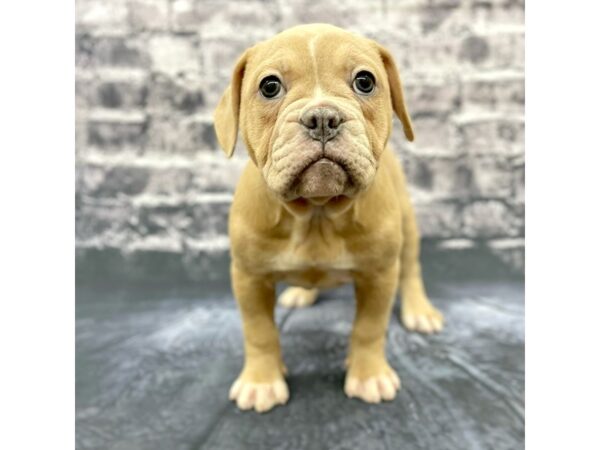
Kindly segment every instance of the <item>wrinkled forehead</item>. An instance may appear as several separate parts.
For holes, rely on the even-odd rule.
[[[269,40],[256,45],[253,49],[246,70],[246,75],[255,86],[265,76],[275,74],[283,77],[285,83],[292,84],[301,79],[303,83],[318,84],[323,87],[334,81],[339,82],[340,77],[351,80],[353,75],[359,70],[368,70],[374,73],[377,78],[382,78],[384,74],[384,68],[378,51],[372,41],[347,32],[334,30],[333,31],[282,33]]]

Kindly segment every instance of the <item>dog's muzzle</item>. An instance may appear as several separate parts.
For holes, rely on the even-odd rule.
[[[301,116],[299,121],[303,125],[308,136],[321,144],[323,151],[321,158],[312,163],[300,173],[296,181],[295,192],[296,196],[307,198],[339,196],[344,193],[349,183],[349,177],[346,171],[338,162],[327,157],[325,153],[325,146],[338,135],[343,120],[339,111],[333,107],[323,106],[318,106],[305,111]]]
[[[360,112],[340,100],[339,105],[330,100],[318,100],[316,104],[300,104],[294,109],[281,116],[275,128],[275,135],[271,150],[271,157],[262,169],[266,181],[269,187],[284,200],[289,202],[301,198],[321,201],[328,198],[352,198],[359,192],[367,188],[372,180],[377,166],[366,131],[366,124]]]

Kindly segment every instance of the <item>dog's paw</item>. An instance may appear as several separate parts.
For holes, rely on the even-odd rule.
[[[444,322],[444,318],[441,312],[434,307],[428,301],[422,302],[417,306],[411,304],[403,306],[401,316],[402,322],[406,329],[423,333],[428,334],[439,332],[442,330]]]
[[[401,385],[400,379],[394,370],[388,367],[383,373],[362,380],[349,374],[346,378],[344,389],[345,394],[351,398],[355,397],[369,403],[379,403],[382,401],[389,401],[394,399],[398,390],[400,389]]]
[[[270,411],[275,405],[287,403],[289,396],[288,386],[284,380],[280,379],[270,383],[255,383],[245,381],[240,377],[235,381],[230,390],[229,395],[229,399],[235,401],[238,407],[242,410],[248,410],[253,409],[260,413]]]
[[[282,306],[289,308],[293,308],[310,306],[316,301],[318,294],[318,289],[306,289],[299,287],[290,287],[280,294],[278,301]]]

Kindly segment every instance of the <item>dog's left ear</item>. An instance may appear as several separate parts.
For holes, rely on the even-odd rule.
[[[404,133],[407,139],[412,142],[414,139],[414,134],[411,121],[405,102],[402,84],[399,73],[393,58],[390,52],[379,44],[377,44],[378,49],[386,71],[390,90],[393,108],[395,112],[401,121],[403,126]]]
[[[246,50],[239,58],[235,66],[230,84],[226,89],[214,113],[214,124],[217,140],[228,158],[232,157],[237,139],[239,121],[240,105],[242,82],[248,57],[248,50]]]

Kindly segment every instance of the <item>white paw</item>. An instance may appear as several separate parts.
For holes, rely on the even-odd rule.
[[[437,309],[430,305],[426,305],[426,306],[414,308],[415,307],[405,307],[402,311],[401,317],[404,325],[408,330],[429,334],[442,331],[444,321],[444,317]]]
[[[282,306],[289,308],[305,307],[311,305],[316,301],[318,294],[318,289],[306,289],[299,287],[290,287],[280,294],[278,301]]]
[[[356,397],[368,403],[379,403],[383,400],[386,401],[393,400],[401,385],[399,377],[394,370],[390,368],[384,373],[361,380],[357,377],[347,376],[345,383],[344,391],[349,398]]]
[[[242,410],[248,410],[253,409],[260,413],[268,411],[278,404],[282,405],[286,403],[289,397],[289,393],[287,385],[285,381],[281,379],[270,383],[255,383],[243,381],[242,379],[238,378],[231,387],[229,394],[229,399],[236,401],[237,406]]]

